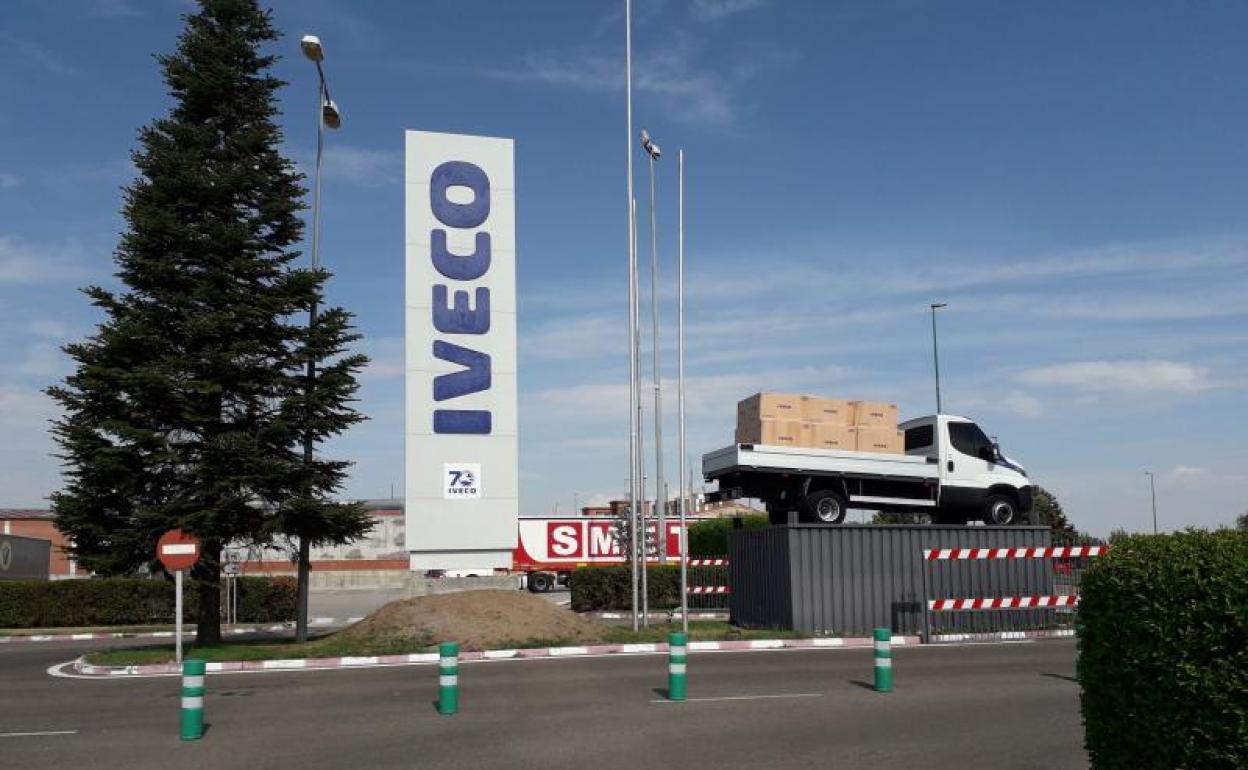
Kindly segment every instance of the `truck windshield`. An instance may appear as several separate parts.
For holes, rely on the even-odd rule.
[[[967,422],[950,422],[948,426],[950,440],[954,448],[961,453],[973,457],[981,457],[984,450],[991,448],[992,444],[990,440],[976,424]]]

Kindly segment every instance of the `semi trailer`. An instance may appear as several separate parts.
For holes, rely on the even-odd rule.
[[[797,522],[841,524],[850,508],[887,512],[926,513],[938,524],[964,524],[975,519],[990,525],[1033,524],[1032,485],[1025,469],[1009,458],[970,418],[940,414],[910,420],[898,426],[904,435],[904,454],[896,454],[755,444],[734,444],[703,455],[703,477],[718,484],[717,499],[761,499],[773,524]]]
[[[518,542],[513,554],[512,572],[525,577],[525,585],[532,592],[549,592],[557,585],[566,585],[571,572],[578,567],[625,565],[627,560],[614,535],[615,520],[608,518],[572,517],[521,517],[518,521]],[[670,563],[679,564],[681,529],[678,521],[668,521],[666,537]],[[646,528],[653,533],[656,525],[652,518]],[[649,563],[658,564],[658,556],[649,556]]]

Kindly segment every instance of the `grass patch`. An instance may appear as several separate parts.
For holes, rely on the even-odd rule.
[[[428,638],[417,640],[406,638],[376,637],[364,640],[343,638],[336,633],[302,643],[279,640],[232,641],[211,645],[200,645],[193,642],[184,646],[184,657],[197,657],[211,662],[385,655],[432,651],[433,641]],[[106,666],[139,665],[173,662],[176,652],[172,644],[137,648],[124,648],[89,653],[86,657],[88,664]]]
[[[725,621],[689,621],[689,636],[691,641],[721,641],[790,638],[804,638],[809,635],[798,631],[775,629],[748,629],[734,626]],[[603,641],[610,643],[633,643],[666,642],[670,633],[682,631],[679,623],[661,623],[639,628],[636,632],[629,627],[610,627],[605,631]]]
[[[418,639],[407,637],[386,637],[350,638],[340,634],[331,634],[302,644],[281,640],[231,641],[215,645],[186,644],[184,656],[201,658],[213,662],[403,654],[435,651],[435,640],[430,636]],[[625,627],[603,627],[601,638],[592,642],[557,638],[532,638],[506,641],[497,645],[498,649],[573,646],[598,643],[629,643],[666,642],[669,634],[680,629],[679,624],[654,624],[635,631]],[[723,621],[694,621],[689,623],[691,639],[697,641],[717,641],[803,637],[802,632],[767,629],[741,629]],[[104,666],[141,665],[172,662],[175,650],[171,644],[94,652],[86,656],[88,664]]]

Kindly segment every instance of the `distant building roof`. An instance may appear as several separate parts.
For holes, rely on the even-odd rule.
[[[54,520],[56,517],[54,511],[47,509],[19,508],[0,508],[0,520]]]
[[[363,500],[359,502],[366,512],[370,512],[383,510],[394,511],[403,511],[405,507],[403,499],[396,498],[394,499],[381,499]]]

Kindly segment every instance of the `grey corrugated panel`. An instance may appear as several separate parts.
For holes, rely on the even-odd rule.
[[[842,526],[797,525],[732,532],[729,538],[732,619],[745,625],[791,628],[817,634],[863,634],[880,625],[901,633],[916,633],[922,630],[923,571],[930,573],[930,598],[959,598],[1048,594],[1053,585],[1050,560],[986,560],[924,563],[923,548],[1010,548],[1048,546],[1049,531],[1042,527]],[[935,613],[940,629],[983,630],[1034,625],[1052,617],[1051,611],[1011,612]]]
[[[0,580],[48,580],[51,542],[45,539],[0,534],[0,557]]]

